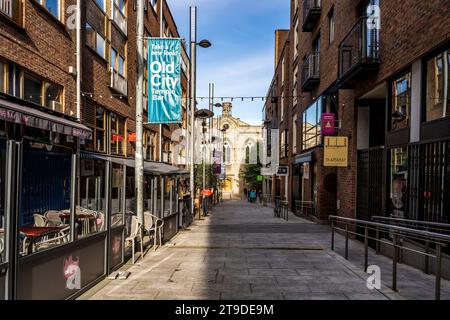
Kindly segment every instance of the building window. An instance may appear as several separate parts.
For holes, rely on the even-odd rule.
[[[426,121],[432,121],[450,116],[450,49],[449,49],[442,52],[428,61],[427,62],[427,71],[426,75],[427,79],[426,84]]]
[[[288,157],[289,147],[289,133],[288,129],[286,129],[281,132],[281,157],[283,158]]]
[[[409,122],[411,102],[411,74],[410,72],[393,81],[391,86],[392,94],[392,98],[391,102],[392,106],[391,113],[391,129],[392,131],[409,127]]]
[[[155,161],[156,141],[156,135],[155,133],[148,130],[145,130],[144,135],[144,151],[145,159],[149,161]]]
[[[112,154],[123,155],[124,153],[124,133],[125,121],[116,115],[115,114],[111,114],[111,148],[111,152]]]
[[[328,16],[329,35],[329,42],[330,44],[334,41],[335,37],[335,19],[334,6],[330,11],[329,15]]]
[[[25,73],[24,75],[23,88],[23,99],[31,102],[37,104],[41,105],[42,103],[42,98],[41,100],[42,92],[42,87],[43,81],[35,77]]]
[[[8,64],[7,68],[8,72],[8,74],[6,78],[7,80],[6,86],[8,94],[19,98],[21,97],[21,71],[19,67],[13,64]]]
[[[284,111],[285,111],[284,107],[285,99],[285,95],[283,91],[281,98],[281,111],[280,120],[283,121],[284,121]]]
[[[294,82],[292,94],[293,103],[293,107],[295,107],[298,103],[298,96],[297,98],[298,92],[298,65],[296,65],[293,76],[294,76],[293,82]]]
[[[281,65],[282,70],[281,71],[282,77],[281,81],[282,79],[282,84],[280,85],[284,86],[285,78],[285,58],[283,57]]]
[[[157,0],[150,0],[152,7],[155,12],[157,11]]]
[[[40,4],[46,8],[52,15],[59,19],[61,19],[61,0],[39,0]]]
[[[294,33],[294,42],[293,40],[294,46],[294,61],[297,58],[298,54],[298,50],[299,32],[299,21],[297,17],[297,19],[294,28],[295,32]],[[296,1],[295,1],[296,3],[298,2]]]
[[[6,91],[6,78],[5,78],[7,73],[6,72],[6,64],[0,61],[0,92],[5,93]]]
[[[390,173],[390,213],[393,217],[402,218],[406,218],[408,214],[406,214],[408,198],[407,194],[408,190],[408,147],[403,147],[401,148],[395,148],[390,151],[391,162]]]
[[[106,0],[95,0],[96,4],[101,8],[103,12],[106,12]]]
[[[225,141],[223,145],[223,160],[224,164],[229,165],[231,164],[231,146],[229,142],[227,141]]]
[[[97,33],[89,23],[86,23],[86,38],[87,36],[86,42],[88,46],[104,59],[105,59],[106,55],[105,48],[105,39],[98,33]]]
[[[96,150],[102,152],[106,152],[106,147],[105,143],[106,139],[106,130],[105,126],[106,124],[105,117],[106,119],[106,114],[103,108],[96,108],[96,126],[94,132],[95,146],[94,146]]]
[[[293,118],[292,127],[292,150],[293,154],[296,154],[297,152],[297,114],[295,114]]]
[[[60,112],[64,112],[62,105],[62,91],[63,91],[62,87],[51,83],[45,83],[45,106],[50,109]]]
[[[312,148],[321,144],[321,117],[323,108],[322,107],[322,102],[323,98],[321,97],[303,112],[302,135],[302,150]]]
[[[111,47],[110,54],[110,64],[114,71],[115,71],[120,75],[123,77],[125,77],[125,60],[115,49]]]

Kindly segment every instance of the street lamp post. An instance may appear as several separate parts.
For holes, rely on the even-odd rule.
[[[195,147],[195,120],[196,98],[196,50],[197,45],[203,48],[207,48],[211,46],[211,43],[207,40],[202,40],[197,44],[197,7],[190,7],[190,110],[191,120],[190,118],[191,126],[190,153],[191,164],[190,169],[190,180],[191,202],[191,207],[192,213],[194,212],[195,196],[195,179],[194,175],[195,161],[194,157],[195,153],[194,151]]]

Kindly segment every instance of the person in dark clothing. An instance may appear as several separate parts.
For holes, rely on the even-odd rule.
[[[249,200],[248,199],[248,192],[247,188],[244,188],[244,193],[245,199]]]

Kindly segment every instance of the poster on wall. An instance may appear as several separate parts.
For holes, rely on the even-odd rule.
[[[181,106],[182,95],[181,84],[181,39],[169,38],[150,38],[148,41],[148,96],[148,121],[152,124],[182,123]]]
[[[324,142],[325,142],[324,155],[324,167],[348,167],[348,137],[325,137]]]

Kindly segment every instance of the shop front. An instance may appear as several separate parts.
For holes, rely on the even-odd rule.
[[[70,299],[76,297],[100,281],[110,273],[120,267],[131,252],[124,244],[124,239],[131,231],[131,217],[136,214],[134,160],[78,150],[79,141],[91,139],[92,131],[72,118],[57,116],[14,101],[0,99],[0,299]],[[150,192],[144,204],[147,209],[165,220],[164,239],[169,240],[178,230],[178,199],[177,188],[180,175],[185,173],[177,168],[165,164],[145,162],[146,179],[150,179]]]

